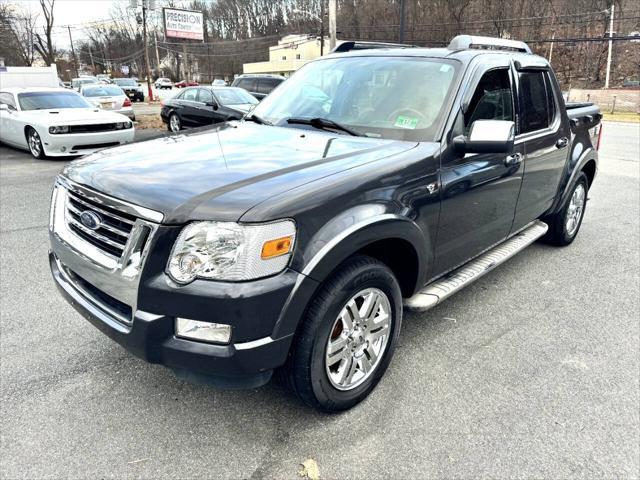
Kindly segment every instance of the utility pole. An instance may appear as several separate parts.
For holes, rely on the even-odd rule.
[[[89,45],[88,50],[92,66],[92,70],[95,75],[95,70],[96,70],[94,61],[93,59],[91,47]]]
[[[75,73],[77,79],[79,76],[78,66],[77,59],[75,53],[70,26],[68,26],[68,30],[71,47]]]
[[[613,35],[614,15],[615,4],[612,1],[610,12],[609,37],[607,63],[606,68],[605,89],[609,89],[610,73],[612,57],[612,47],[613,43],[612,39]]]
[[[188,60],[187,45],[185,40],[183,43],[183,66],[185,81],[189,82],[189,69]]]
[[[151,83],[150,65],[148,48],[147,25],[146,20],[147,0],[142,0],[143,33],[145,56],[145,63],[147,82],[148,92],[148,96],[149,102],[153,101],[153,93]]]
[[[155,50],[155,52],[157,64],[158,73],[161,74],[160,71],[160,63],[158,47],[157,33],[154,29]]]
[[[329,22],[330,44],[330,50],[333,50],[336,46],[336,37],[337,29],[336,25],[337,7],[337,0],[329,0]]]
[[[549,52],[549,56],[548,60],[551,65],[552,60],[555,36],[555,31],[552,35],[552,37]]]
[[[405,0],[400,0],[400,5],[399,38],[399,43],[404,43],[405,18]]]
[[[324,36],[325,38],[324,29],[324,8],[325,0],[321,0],[320,3],[320,34],[321,38],[320,47],[320,56],[323,56],[324,52]]]

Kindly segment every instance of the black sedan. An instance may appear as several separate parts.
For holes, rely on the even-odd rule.
[[[187,127],[195,127],[213,124],[230,120],[236,120],[241,118],[258,103],[257,99],[242,89],[231,87],[193,87],[187,88],[171,98],[164,101],[161,110],[161,118],[171,132],[176,132]]]

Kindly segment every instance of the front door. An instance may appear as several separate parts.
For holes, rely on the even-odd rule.
[[[509,63],[505,61],[504,65],[473,76],[478,79],[465,112],[461,110],[449,137],[449,145],[443,153],[441,163],[441,209],[436,244],[434,277],[448,272],[492,246],[504,240],[510,232],[522,179],[522,149],[520,145],[510,154],[458,154],[451,147],[451,139],[460,134],[467,135],[475,120],[498,120],[515,121],[513,88],[514,82]]]

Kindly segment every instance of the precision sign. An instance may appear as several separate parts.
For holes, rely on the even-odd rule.
[[[203,26],[203,16],[202,12],[170,8],[163,8],[163,14],[165,33],[165,37],[170,38],[178,38],[204,41]]]

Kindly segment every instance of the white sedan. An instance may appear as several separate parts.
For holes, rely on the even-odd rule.
[[[104,148],[131,142],[134,138],[134,130],[133,123],[123,115],[98,109],[76,92],[59,88],[6,88],[0,90],[0,142],[19,148],[26,149],[36,158],[85,155]]]

